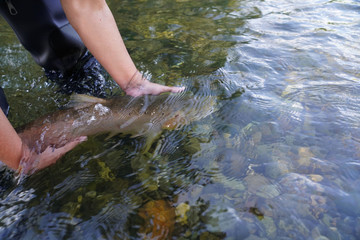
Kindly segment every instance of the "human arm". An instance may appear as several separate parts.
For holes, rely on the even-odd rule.
[[[8,166],[13,169],[17,169],[19,166],[20,161],[22,154],[22,141],[10,123],[1,109],[0,110],[0,160]]]
[[[86,137],[82,136],[66,144],[62,148],[57,148],[47,147],[43,152],[38,154],[31,150],[25,145],[20,137],[10,123],[1,109],[0,110],[0,160],[13,170],[18,170],[21,164],[22,169],[25,173],[32,173],[37,170],[42,169],[56,162],[60,157],[80,143],[86,140]]]
[[[144,78],[137,70],[126,48],[116,24],[115,20],[105,0],[61,0],[64,11],[71,25],[73,26],[88,49],[112,77],[117,84],[129,95],[136,96],[147,94],[158,94],[162,92],[178,92],[183,90],[183,88],[177,87],[171,87],[153,83]]]

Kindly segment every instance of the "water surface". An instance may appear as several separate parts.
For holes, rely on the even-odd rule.
[[[174,131],[164,130],[147,155],[141,153],[145,138],[94,136],[69,153],[54,165],[18,182],[9,170],[2,168],[0,205],[0,234],[2,239],[142,239],[146,237],[159,239],[360,239],[360,113],[360,89],[359,85],[360,53],[360,2],[355,0],[251,1],[218,0],[206,1],[169,0],[131,1],[110,0],[109,3],[130,53],[139,69],[147,74],[152,81],[170,85],[182,85],[196,96],[216,96],[218,111],[205,118]],[[4,21],[0,19],[0,85],[4,88],[11,106],[10,120],[16,128],[46,113],[54,111],[64,105],[68,98],[54,82],[47,80],[43,72],[20,45]],[[121,94],[108,75],[104,74],[108,95]]]

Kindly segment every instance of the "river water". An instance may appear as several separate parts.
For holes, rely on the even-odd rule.
[[[165,130],[146,155],[139,150],[144,143],[144,138],[94,136],[66,155],[54,165],[23,179],[16,178],[10,170],[2,166],[0,205],[0,239],[280,239],[360,239],[360,233],[360,57],[360,2],[356,0],[245,0],[214,0],[208,1],[168,0],[130,1],[109,0],[109,4],[131,55],[139,69],[155,82],[170,85],[182,85],[196,96],[216,96],[217,111],[205,118],[173,131]],[[9,119],[17,127],[63,106],[69,98],[55,82],[49,81],[20,44],[7,24],[0,19],[0,83],[7,95],[11,108]],[[122,94],[107,74],[97,76],[105,80],[104,88],[108,96]]]

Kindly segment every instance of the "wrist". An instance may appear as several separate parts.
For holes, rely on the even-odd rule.
[[[135,72],[128,82],[124,89],[123,89],[127,95],[131,95],[133,96],[135,92],[137,92],[141,91],[144,87],[144,83],[149,80],[143,77],[143,76],[137,69]]]
[[[27,174],[32,173],[33,169],[35,169],[35,165],[39,164],[38,163],[37,159],[33,156],[35,155],[31,153],[31,151],[27,145],[23,143],[22,145],[21,152],[22,152],[21,156],[17,170],[18,173],[23,174]]]

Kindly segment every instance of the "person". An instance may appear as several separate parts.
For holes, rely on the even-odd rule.
[[[171,87],[151,82],[138,71],[126,48],[111,11],[104,0],[40,0],[36,1],[20,0],[5,0],[0,2],[0,13],[13,29],[23,46],[29,51],[36,62],[47,70],[59,71],[65,73],[71,72],[76,65],[88,50],[103,67],[126,94],[135,97],[147,94],[159,94],[163,92],[179,92],[184,90],[180,87]],[[42,153],[32,151],[25,145],[8,120],[6,115],[9,109],[1,87],[0,90],[0,139],[0,160],[12,169],[17,170],[25,165],[27,169],[21,169],[21,171],[30,172],[46,167],[54,163],[64,154],[72,149],[80,143],[86,140],[86,136],[82,136],[68,143],[62,147],[54,149],[50,146]]]

